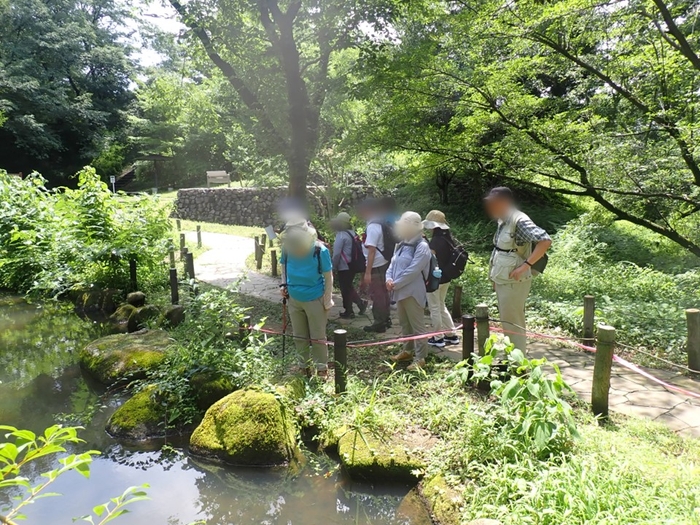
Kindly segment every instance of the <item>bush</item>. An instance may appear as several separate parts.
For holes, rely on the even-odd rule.
[[[171,226],[168,220],[168,210],[150,196],[129,197],[113,195],[91,167],[78,172],[78,188],[74,190],[65,188],[48,190],[42,177],[36,173],[23,180],[0,171],[0,252],[4,255],[0,259],[0,286],[15,291],[57,295],[72,289],[82,289],[92,286],[125,289],[129,281],[128,260],[135,259],[138,265],[140,285],[147,287],[165,280],[165,260]]]

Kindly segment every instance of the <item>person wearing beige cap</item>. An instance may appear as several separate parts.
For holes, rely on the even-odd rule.
[[[431,231],[430,249],[435,255],[442,272],[439,289],[426,295],[430,312],[432,328],[436,332],[444,331],[444,334],[432,337],[428,340],[428,344],[438,348],[442,348],[448,345],[458,345],[460,341],[451,315],[445,303],[451,280],[451,276],[445,270],[449,265],[455,245],[444,213],[438,210],[431,210],[423,222],[424,229]]]
[[[387,271],[385,286],[397,304],[397,312],[402,336],[413,336],[427,333],[424,316],[424,308],[426,301],[426,281],[429,276],[432,256],[428,244],[422,236],[423,225],[420,215],[414,212],[405,212],[395,225],[395,232],[400,241]],[[415,370],[424,367],[428,351],[427,337],[425,339],[411,340],[404,343],[402,352],[390,358],[395,362],[412,361],[407,370]]]

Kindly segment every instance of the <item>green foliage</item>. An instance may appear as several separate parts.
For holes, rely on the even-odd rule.
[[[212,290],[200,294],[188,302],[185,322],[171,333],[179,344],[169,351],[163,363],[143,382],[143,386],[155,386],[154,394],[167,408],[168,420],[166,424],[187,425],[197,420],[202,414],[200,389],[203,377],[225,382],[231,391],[257,384],[264,384],[277,374],[282,363],[276,360],[265,343],[256,333],[250,333],[242,342],[238,337],[238,328],[247,311],[237,304],[229,292],[221,290]]]
[[[21,180],[0,172],[0,248],[4,254],[0,261],[0,286],[16,291],[58,295],[72,289],[87,289],[92,286],[126,289],[129,277],[128,261],[133,259],[137,261],[139,282],[145,288],[162,282],[166,271],[163,261],[167,255],[167,242],[171,227],[167,217],[168,209],[149,196],[115,197],[91,167],[78,173],[78,189],[46,190],[44,178],[35,174]]]
[[[492,395],[498,399],[499,404],[492,412],[495,425],[518,445],[518,451],[532,452],[535,457],[547,457],[567,451],[570,447],[573,439],[579,437],[571,408],[564,397],[574,397],[575,393],[564,381],[558,366],[543,359],[529,359],[511,343],[499,343],[498,335],[492,335],[486,342],[483,356],[475,355],[473,365],[467,361],[459,363],[449,378],[458,379],[464,383],[468,380],[476,384],[485,381],[490,381]],[[544,367],[553,367],[554,374],[550,374]],[[497,367],[502,364],[506,369],[499,372]],[[505,361],[500,360],[500,353],[505,353]]]
[[[27,430],[20,430],[14,427],[2,425],[0,429],[4,434],[4,441],[0,442],[0,489],[15,488],[22,493],[8,508],[1,508],[0,522],[10,525],[14,525],[15,520],[25,520],[24,509],[39,498],[56,496],[60,494],[46,492],[48,488],[63,474],[74,471],[89,479],[91,459],[100,452],[93,450],[78,454],[66,454],[68,446],[85,443],[78,436],[79,427],[62,427],[57,425],[47,428],[41,436]],[[112,500],[114,506],[110,508],[109,504],[99,505],[92,510],[101,519],[96,525],[103,525],[126,513],[126,505],[147,499],[140,487],[130,487],[119,497]],[[35,485],[23,474],[36,466],[39,459],[43,464],[48,458],[60,465],[41,474],[42,481]],[[87,516],[79,519],[95,524],[92,517]]]

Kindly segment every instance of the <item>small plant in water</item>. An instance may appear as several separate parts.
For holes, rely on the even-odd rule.
[[[67,452],[66,446],[85,443],[77,434],[81,427],[63,427],[56,425],[46,429],[42,436],[28,430],[22,430],[9,426],[0,426],[0,431],[5,431],[4,442],[0,442],[0,489],[16,489],[22,493],[14,499],[13,504],[5,508],[0,507],[0,523],[7,525],[15,525],[16,521],[27,519],[23,509],[40,498],[60,495],[46,491],[61,475],[74,470],[88,479],[93,456],[98,455],[98,451],[92,450],[82,453],[58,457]],[[144,489],[147,485],[139,487],[130,487],[120,496],[107,503],[94,507],[93,511],[98,521],[90,514],[73,520],[86,521],[95,525],[103,525],[128,512],[126,508],[130,504],[147,499]],[[22,473],[30,469],[30,465],[40,459],[40,458],[54,457],[59,466],[41,474],[42,481],[34,484]]]

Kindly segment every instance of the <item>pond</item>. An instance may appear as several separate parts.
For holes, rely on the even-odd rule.
[[[32,304],[18,298],[0,296],[0,423],[39,431],[57,422],[85,427],[80,436],[88,442],[80,448],[103,451],[94,461],[89,481],[74,473],[65,474],[51,488],[65,496],[40,499],[27,509],[28,524],[71,524],[73,518],[87,514],[92,507],[120,494],[128,487],[148,483],[149,501],[134,504],[129,515],[114,522],[132,525],[185,525],[202,519],[211,525],[267,524],[302,525],[349,524],[405,525],[426,525],[432,522],[408,485],[375,486],[351,482],[331,459],[310,455],[305,465],[296,470],[243,469],[210,464],[188,456],[186,440],[170,442],[163,450],[160,443],[130,445],[111,439],[104,430],[107,419],[123,400],[86,379],[76,363],[76,354],[84,344],[103,334],[99,324],[81,319],[65,306],[52,303]],[[11,495],[0,491],[0,507],[7,505]],[[28,476],[38,476],[41,468]]]

